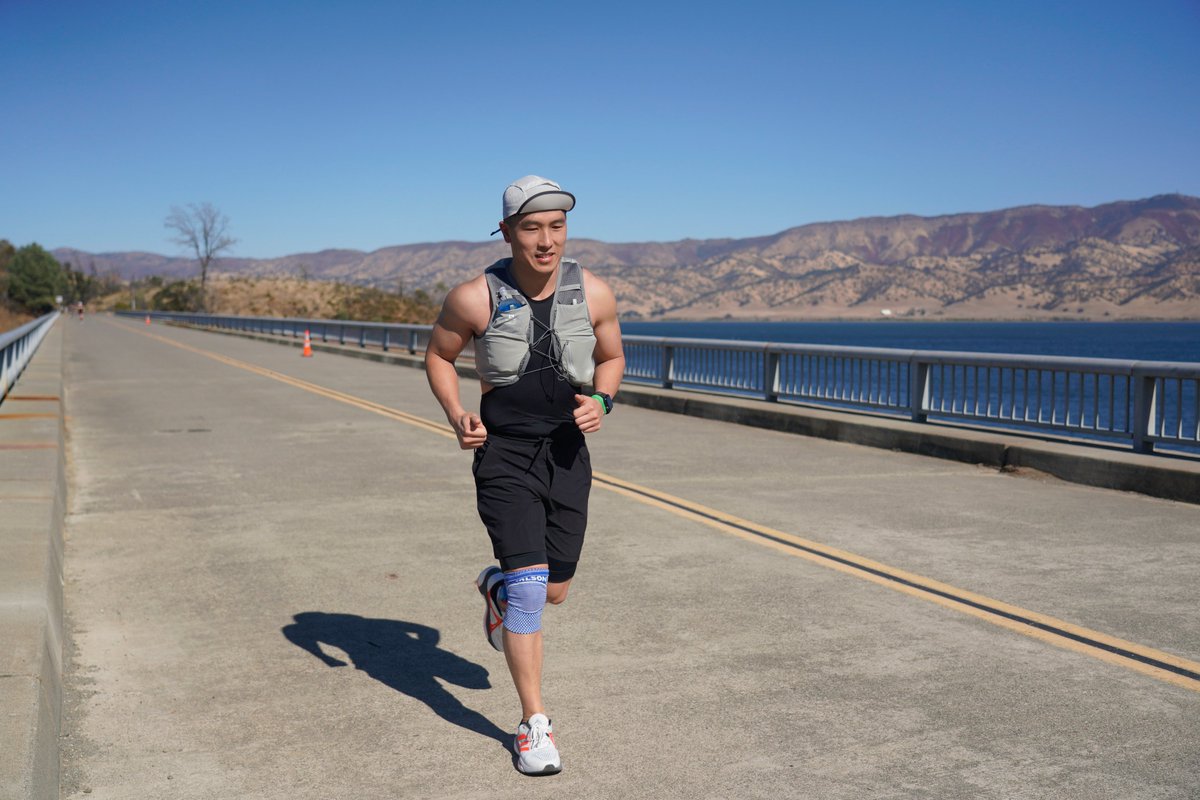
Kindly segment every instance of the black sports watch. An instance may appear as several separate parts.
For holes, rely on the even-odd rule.
[[[611,413],[613,406],[613,400],[611,396],[605,393],[599,392],[595,392],[590,396],[600,401],[605,415]]]

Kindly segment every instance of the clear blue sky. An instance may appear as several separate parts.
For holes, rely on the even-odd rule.
[[[763,235],[810,222],[905,213],[928,215],[1038,203],[1091,205],[1172,192],[1200,195],[1200,4],[1196,0],[956,2],[629,3],[413,2],[129,2],[125,0],[0,0],[0,238],[93,251],[177,252],[162,224],[172,205],[210,201],[230,217],[238,256],[267,257],[331,248],[373,249],[399,243],[486,239],[498,217],[503,186],[527,172],[553,177],[578,196],[571,235],[620,242]]]

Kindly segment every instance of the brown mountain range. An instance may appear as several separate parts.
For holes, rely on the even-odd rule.
[[[767,237],[616,244],[572,238],[566,253],[610,281],[626,318],[679,319],[717,318],[802,319],[909,317],[997,319],[1092,318],[1200,319],[1200,197],[1162,195],[1143,200],[1117,202],[1094,207],[1027,206],[991,212],[922,217],[911,215],[803,225]],[[330,250],[271,259],[222,259],[219,271],[247,275],[291,275],[413,289],[454,285],[508,252],[502,241],[402,245],[373,251]],[[90,254],[61,248],[54,253],[61,260],[128,277],[193,275],[195,262],[145,253]]]

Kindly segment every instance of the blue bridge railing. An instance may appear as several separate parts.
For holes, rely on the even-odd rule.
[[[0,334],[0,403],[4,399],[36,351],[38,346],[60,313],[54,311],[13,330]]]
[[[1160,444],[1194,455],[1200,451],[1200,363],[1160,362],[872,348],[719,340],[624,336],[627,381],[666,388],[722,393],[765,400],[881,413],[923,422],[938,418],[972,426],[1046,432],[1125,443],[1138,452],[1150,453]],[[128,316],[142,316],[206,327],[299,338],[308,330],[314,340],[421,353],[427,345],[432,326],[328,320],[125,311]]]

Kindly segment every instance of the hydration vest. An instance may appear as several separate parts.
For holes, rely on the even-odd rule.
[[[529,302],[512,280],[509,270],[512,258],[504,258],[489,266],[485,272],[493,314],[485,331],[476,338],[475,351],[476,366],[480,379],[496,388],[516,383],[524,373],[530,357],[530,346],[542,336],[537,331]],[[572,385],[590,384],[594,373],[593,351],[596,341],[584,293],[582,268],[573,260],[561,259],[550,316],[550,353]]]

